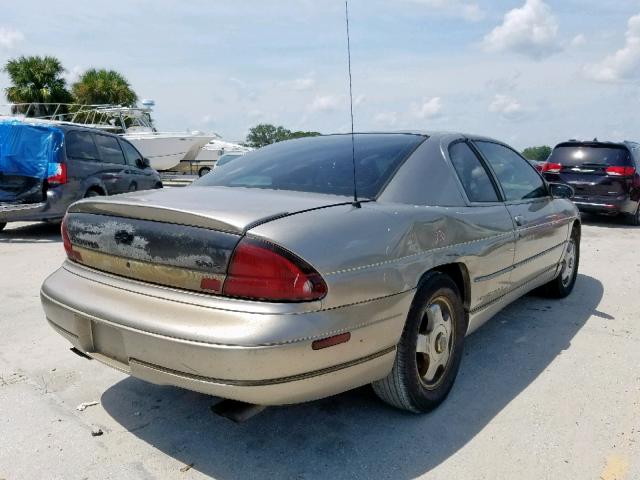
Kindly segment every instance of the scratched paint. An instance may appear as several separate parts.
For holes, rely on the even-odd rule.
[[[74,213],[69,215],[67,226],[71,243],[78,247],[112,256],[139,261],[151,265],[160,265],[180,268],[209,273],[220,274],[225,272],[231,254],[240,236],[195,227],[99,215]]]

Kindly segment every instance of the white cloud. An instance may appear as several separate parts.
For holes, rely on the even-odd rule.
[[[320,95],[315,97],[311,104],[309,106],[309,110],[312,112],[327,112],[336,110],[343,100],[340,96],[334,95]]]
[[[366,95],[360,94],[361,95],[357,95],[353,100],[354,107],[360,106],[361,105],[365,103],[367,99]]]
[[[9,50],[15,47],[16,45],[24,40],[24,34],[18,30],[14,29],[10,27],[0,27],[0,48],[4,49]]]
[[[505,14],[503,23],[495,28],[484,37],[483,44],[485,50],[491,52],[503,52],[507,51],[523,55],[538,60],[548,56],[560,50],[558,39],[558,23],[549,6],[541,0],[526,0],[525,4],[520,8],[513,9]]]
[[[443,106],[442,102],[440,97],[433,97],[433,98],[425,100],[420,104],[414,104],[412,107],[412,112],[415,117],[422,119],[428,119],[435,118],[441,115]]]
[[[314,74],[310,74],[305,76],[288,81],[279,82],[279,85],[286,88],[297,91],[307,91],[312,89],[316,84]]]
[[[79,65],[75,65],[75,66],[64,72],[63,76],[68,86],[78,81],[81,75],[84,73],[85,69]]]
[[[615,82],[633,79],[640,77],[640,14],[631,17],[628,22],[628,27],[626,33],[626,41],[624,46],[598,63],[587,65],[583,68],[583,72],[587,77],[600,82]]]
[[[244,81],[234,77],[230,77],[229,82],[234,86],[237,95],[240,99],[254,101],[258,100],[258,94],[253,87]]]
[[[496,113],[505,118],[511,120],[521,118],[526,113],[524,108],[518,100],[510,96],[502,94],[496,94],[492,102],[489,106],[489,112]]]
[[[262,111],[258,109],[252,109],[247,112],[247,117],[253,119],[263,118],[265,116],[263,111]]]
[[[411,2],[411,3],[423,5],[431,9],[437,10],[451,16],[461,17],[469,21],[477,21],[481,20],[485,17],[485,13],[476,2],[465,0],[406,0]]]
[[[571,46],[575,47],[579,47],[584,46],[587,42],[586,36],[583,34],[577,34],[571,41]]]
[[[398,116],[396,112],[381,112],[376,114],[373,119],[376,124],[392,127],[396,125],[398,120]]]

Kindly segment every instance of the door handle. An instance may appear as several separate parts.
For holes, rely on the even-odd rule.
[[[525,218],[521,215],[516,215],[514,218],[515,222],[517,226],[523,226],[527,224],[527,222]]]

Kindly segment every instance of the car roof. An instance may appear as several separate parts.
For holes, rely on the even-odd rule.
[[[69,123],[61,123],[54,126],[58,128],[64,132],[73,131],[83,131],[95,133],[99,133],[107,135],[119,137],[119,136],[110,132],[104,130],[86,126]]]
[[[402,134],[419,135],[438,140],[449,139],[453,137],[464,138],[471,140],[481,141],[485,141],[507,145],[505,142],[486,136],[453,131],[440,131],[418,130],[385,130],[381,131],[368,131],[354,132],[355,135],[380,134],[378,135],[393,134]],[[336,133],[321,136],[344,135],[351,135],[347,132],[345,133]]]
[[[632,147],[637,148],[637,142],[626,141],[616,142],[610,141],[588,140],[582,140],[570,139],[570,140],[558,143],[555,148],[559,147],[574,146],[603,147]]]

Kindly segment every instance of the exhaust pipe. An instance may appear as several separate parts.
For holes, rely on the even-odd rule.
[[[228,419],[236,423],[242,423],[246,421],[265,410],[268,407],[259,405],[251,404],[233,400],[227,400],[223,400],[211,407],[212,412],[220,416]]]

